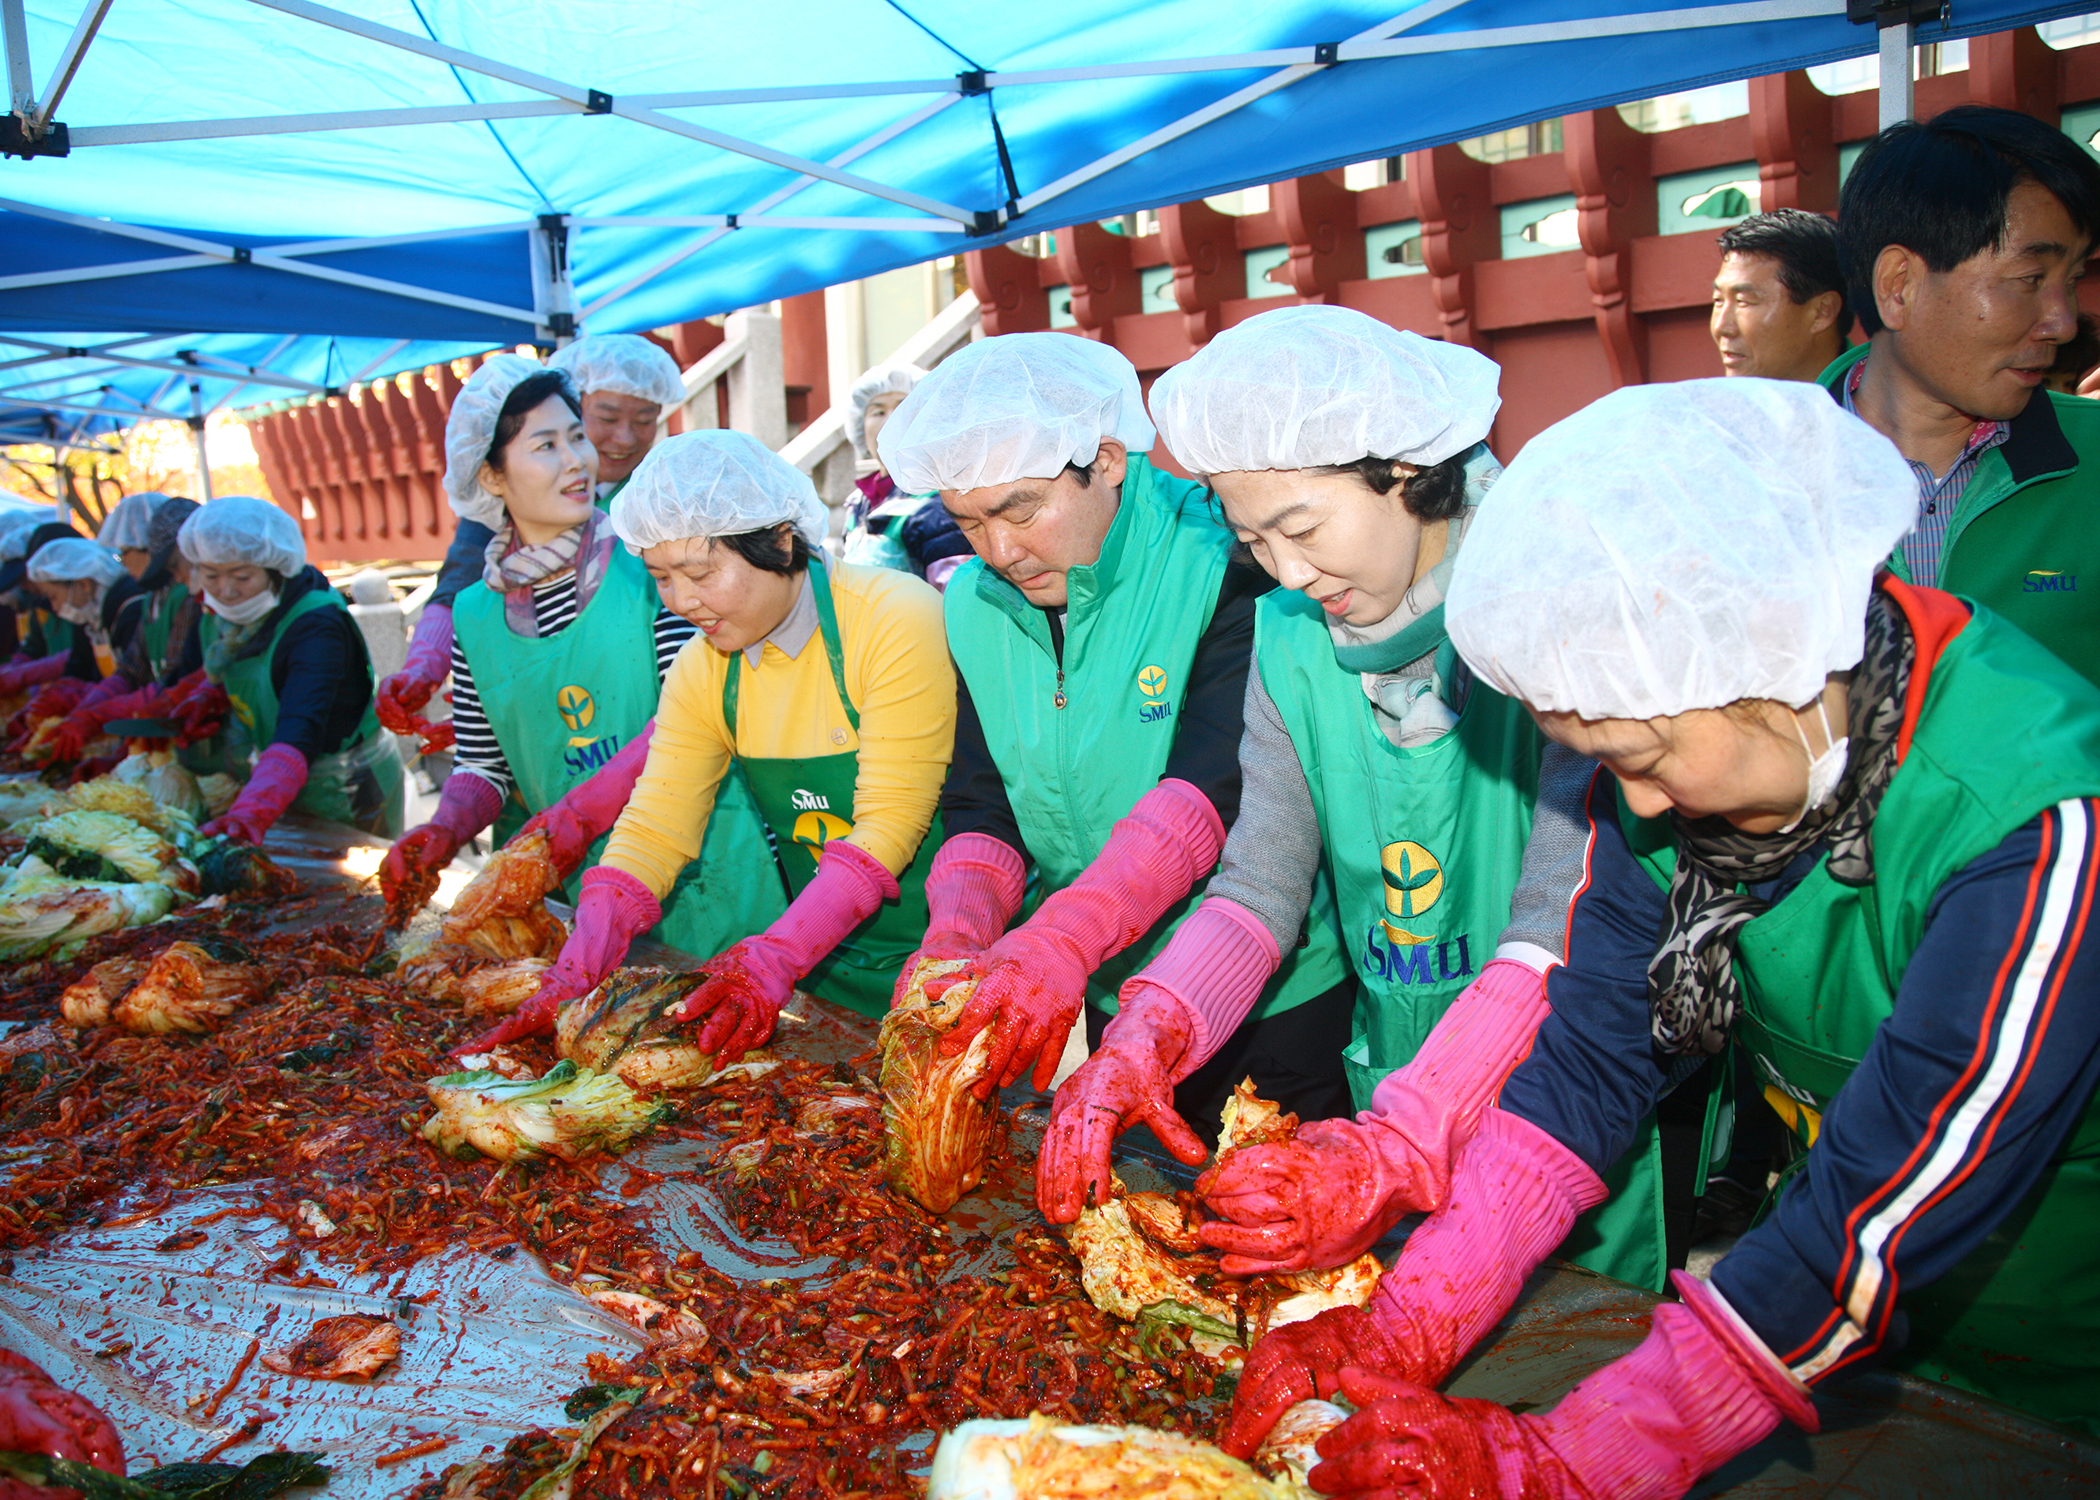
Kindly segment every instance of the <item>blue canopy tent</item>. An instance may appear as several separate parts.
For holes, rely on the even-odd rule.
[[[1396,153],[1548,116],[1882,49],[1888,108],[1907,100],[1911,38],[1940,41],[2085,11],[2093,4],[1976,0],[1849,0],[1874,27],[1847,19],[1848,0],[1346,0],[1233,7],[1197,0],[989,7],[963,0],[805,0],[793,6],[581,0],[552,7],[490,0],[365,0],[353,11],[288,0],[1,0],[13,111],[0,122],[0,329],[20,358],[0,400],[78,403],[93,389],[155,409],[201,364],[197,401],[268,389],[320,389],[446,357],[438,351],[656,326],[818,288],[980,244]],[[369,364],[335,356],[356,340],[386,352]]]

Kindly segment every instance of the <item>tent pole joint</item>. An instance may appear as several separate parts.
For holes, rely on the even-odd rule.
[[[970,237],[983,237],[997,232],[1002,226],[1004,217],[1000,211],[995,209],[981,209],[975,211],[966,232]]]
[[[972,97],[987,94],[990,90],[986,72],[980,69],[959,72],[956,76],[958,92],[962,97]]]
[[[609,93],[595,89],[588,89],[584,113],[591,114],[610,114],[613,110],[613,96]]]
[[[1339,63],[1340,42],[1315,43],[1313,62],[1316,66],[1332,66]]]
[[[0,115],[0,156],[18,157],[25,160],[40,156],[63,157],[70,155],[70,142],[67,125],[53,120],[41,128],[17,115]]]

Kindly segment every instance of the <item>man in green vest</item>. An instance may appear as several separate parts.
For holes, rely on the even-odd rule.
[[[598,456],[597,504],[604,509],[654,444],[664,412],[685,401],[682,376],[673,358],[650,339],[632,334],[581,336],[550,357],[547,367],[567,373],[581,400],[585,434]],[[453,603],[459,594],[483,578],[484,555],[494,533],[488,526],[465,520],[458,523],[434,590],[418,622],[402,669],[380,681],[375,706],[381,723],[397,734],[417,734],[414,718],[448,676],[454,636]]]
[[[1963,105],[1921,123],[1896,124],[1868,145],[1843,188],[1838,239],[1851,302],[1870,341],[1834,362],[1819,378],[1838,400],[1897,445],[1917,478],[1918,515],[1892,560],[1901,577],[1970,596],[2028,632],[2091,681],[2100,677],[2100,403],[2042,390],[2059,347],[2078,333],[2077,283],[2100,229],[2100,167],[2078,143],[2025,113]]]
[[[987,338],[950,358],[915,388],[883,430],[883,455],[902,490],[938,493],[978,555],[951,578],[943,607],[960,680],[956,751],[941,801],[948,837],[929,873],[927,939],[899,981],[908,988],[923,961],[949,961],[929,993],[969,980],[976,990],[944,1045],[958,1053],[988,1024],[995,1028],[984,1094],[1032,1069],[1036,1088],[1050,1088],[1081,1010],[1097,1038],[1123,980],[1150,959],[1199,900],[1240,800],[1238,753],[1255,602],[1270,580],[1231,559],[1231,537],[1213,521],[1203,488],[1155,468],[1145,455],[1154,441],[1134,367],[1112,347],[1062,333]],[[1337,939],[1332,888],[1321,883],[1297,950],[1284,960],[1240,1033],[1175,1095],[1181,1117],[1212,1122],[1232,1085],[1251,1072],[1261,1092],[1310,1119],[1341,1114],[1350,1107],[1341,1054],[1348,1044],[1355,989]],[[1172,1124],[1162,1138],[1185,1161],[1201,1161],[1204,1144]],[[1022,907],[1031,864],[1042,903],[1025,924],[1005,931]]]

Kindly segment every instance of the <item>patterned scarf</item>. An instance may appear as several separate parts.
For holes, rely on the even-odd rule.
[[[540,633],[533,597],[533,586],[572,567],[577,575],[576,615],[580,618],[607,572],[616,540],[606,513],[594,507],[584,521],[547,542],[534,545],[522,543],[507,512],[485,551],[483,582],[504,598],[506,623],[516,635],[536,639]]]
[[[1864,654],[1849,687],[1847,768],[1832,799],[1807,813],[1791,832],[1747,835],[1719,816],[1690,821],[1672,813],[1677,850],[1663,939],[1648,968],[1652,1037],[1663,1053],[1677,1055],[1716,1054],[1723,1049],[1741,998],[1734,963],[1738,931],[1771,904],[1736,888],[1777,880],[1798,856],[1819,844],[1828,845],[1828,872],[1842,885],[1861,888],[1875,877],[1871,827],[1880,802],[1898,766],[1897,748],[1916,647],[1908,622],[1886,592],[1875,590],[1867,612]]]
[[[226,669],[246,654],[249,646],[281,615],[284,605],[291,596],[289,585],[280,588],[278,605],[256,620],[245,623],[235,623],[217,617],[216,637],[203,651],[203,664],[209,680],[215,683],[223,682]],[[197,598],[201,607],[201,593]]]

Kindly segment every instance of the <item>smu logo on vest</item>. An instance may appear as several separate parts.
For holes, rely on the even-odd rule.
[[[790,795],[791,806],[799,811],[792,834],[793,841],[819,854],[830,840],[844,837],[852,832],[852,825],[829,811],[829,798],[798,788]]]
[[[1138,714],[1139,722],[1156,722],[1172,718],[1173,705],[1166,701],[1168,678],[1164,669],[1157,665],[1146,665],[1137,674],[1136,683],[1142,699]]]
[[[583,733],[595,719],[595,702],[589,690],[573,684],[560,688],[555,696],[555,706],[564,725],[572,732],[563,755],[564,762],[573,775],[586,776],[598,769],[618,751],[621,741],[615,736],[591,736]]]
[[[2053,592],[2076,592],[2077,575],[2057,570],[2030,570],[2022,580],[2022,592],[2030,593]]]
[[[1452,964],[1452,941],[1439,941],[1433,933],[1416,931],[1422,917],[1440,900],[1445,888],[1445,873],[1437,856],[1417,842],[1402,840],[1386,845],[1380,853],[1387,917],[1367,932],[1365,956],[1366,971],[1405,984],[1435,984],[1465,977],[1473,972],[1468,933],[1456,937],[1456,968]],[[1432,945],[1435,951],[1435,969],[1430,963]]]

